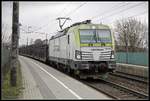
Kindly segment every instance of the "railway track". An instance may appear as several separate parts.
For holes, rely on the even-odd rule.
[[[109,74],[107,80],[118,84],[121,85],[122,85],[131,89],[135,90],[139,92],[141,92],[145,94],[148,94],[148,86],[149,88],[148,82],[149,84],[148,80],[142,78],[137,76],[138,77],[130,75],[116,72],[117,73],[110,73],[110,76]]]
[[[110,96],[115,99],[123,100],[127,99],[130,100],[128,99],[136,100],[137,98],[137,100],[141,99],[139,100],[144,99],[148,99],[148,95],[134,90],[121,85],[117,84],[116,83],[101,79],[99,80],[95,80],[97,81],[91,80],[85,80],[83,81],[82,79],[82,82],[95,89],[108,95],[109,96]]]
[[[114,72],[116,73],[110,73],[111,75],[120,77],[132,80],[138,82],[148,84],[149,83],[148,78],[139,76],[126,73],[118,71]]]
[[[144,92],[141,91],[145,91],[143,90],[145,89],[141,88],[142,90],[137,91],[137,89],[134,89],[130,88],[132,86],[130,85],[129,84],[130,87],[126,86],[125,84],[125,86],[120,84],[121,83],[117,83],[119,82],[118,79],[117,80],[115,75],[115,79],[118,81],[114,82],[115,80],[114,81],[111,77],[112,81],[110,80],[102,80],[104,79],[96,80],[91,80],[93,79],[89,80],[90,79],[86,80],[82,80],[75,76],[70,74],[66,74],[78,80],[91,87],[101,92],[102,92],[107,95],[115,99],[122,100],[127,100],[125,99],[130,100],[128,99],[137,100],[148,99],[148,94]],[[126,78],[125,77],[126,81],[132,82],[137,80],[135,80],[129,79]],[[60,71],[64,72],[65,71],[59,70]],[[121,79],[122,81],[123,76]],[[122,83],[126,84],[125,82]],[[136,86],[134,85],[133,85],[134,87]]]

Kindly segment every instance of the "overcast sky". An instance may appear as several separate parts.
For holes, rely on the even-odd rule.
[[[70,17],[71,19],[66,22],[63,28],[67,27],[75,22],[83,21],[89,19],[91,19],[93,23],[101,23],[101,22],[110,26],[110,27],[114,27],[114,21],[118,20],[122,18],[132,17],[136,18],[144,23],[148,23],[148,2],[120,2],[88,2],[84,1],[86,2],[19,2],[19,21],[21,24],[19,44],[21,45],[27,43],[27,38],[28,36],[29,44],[31,39],[35,40],[39,38],[43,39],[47,38],[45,34],[38,34],[41,33],[47,33],[49,38],[53,35],[60,29],[58,25],[58,20],[57,22],[56,18],[61,17]],[[12,22],[12,2],[2,2],[2,30],[7,34],[6,39],[12,32],[11,33]],[[28,30],[38,32],[36,33],[27,33]],[[27,27],[32,26],[29,28]]]

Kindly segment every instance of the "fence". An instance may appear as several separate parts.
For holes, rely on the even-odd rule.
[[[124,63],[138,65],[148,66],[148,51],[147,53],[145,52],[128,52],[128,54],[125,52],[117,52],[116,55],[116,62],[120,63]]]

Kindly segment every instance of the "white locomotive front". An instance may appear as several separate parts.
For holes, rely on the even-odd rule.
[[[88,21],[85,21],[85,22],[73,24],[73,25],[63,30],[56,35],[52,37],[49,41],[49,58],[50,64],[57,66],[59,68],[61,68],[72,74],[78,75],[81,78],[86,78],[88,77],[97,78],[101,77],[106,76],[107,73],[112,72],[115,68],[116,65],[114,53],[114,43],[113,36],[108,26],[100,24],[92,24]]]

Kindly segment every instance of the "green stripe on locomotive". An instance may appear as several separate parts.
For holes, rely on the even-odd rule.
[[[71,32],[72,33],[73,31],[75,39],[76,47],[89,46],[89,44],[87,43],[80,43],[80,34],[79,30],[82,29],[93,29],[93,27],[96,27],[94,29],[110,29],[109,26],[101,24],[83,24],[75,26],[74,26],[70,28],[68,32]],[[114,40],[113,33],[111,33],[111,38],[112,42],[110,43],[106,43],[105,46],[111,46],[114,50]],[[100,43],[92,43],[93,45],[91,46],[102,46],[102,44]],[[108,39],[110,38],[106,37],[104,38]],[[87,38],[88,38],[88,36],[84,37]]]

